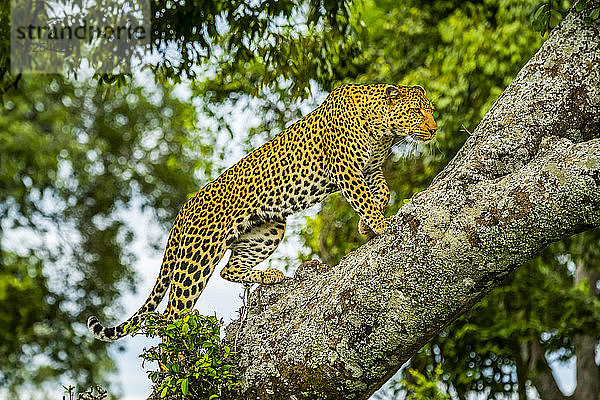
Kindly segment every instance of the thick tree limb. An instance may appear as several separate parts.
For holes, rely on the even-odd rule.
[[[542,48],[525,66],[488,113],[456,157],[425,191],[400,209],[386,232],[347,256],[336,266],[309,264],[298,269],[294,278],[274,287],[261,287],[251,295],[251,310],[241,330],[239,320],[228,325],[225,341],[232,347],[237,335],[237,374],[244,384],[239,398],[299,399],[304,398],[366,398],[378,388],[427,341],[499,283],[515,268],[538,253],[546,244],[600,224],[600,26],[583,27],[580,16],[572,12],[550,36]]]

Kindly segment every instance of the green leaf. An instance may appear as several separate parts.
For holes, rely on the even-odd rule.
[[[549,26],[552,28],[556,27],[558,25],[562,18],[562,16],[559,12],[555,11],[551,11],[550,14],[549,22]]]
[[[541,19],[537,19],[532,22],[532,29],[537,32],[539,32],[543,35],[545,33],[546,29],[546,25],[545,20]]]
[[[541,3],[536,9],[533,14],[533,19],[537,19],[541,17],[548,12],[549,8],[547,3]]]
[[[189,391],[188,390],[188,378],[186,378],[181,381],[181,388],[182,392],[184,395],[188,395]]]
[[[587,0],[580,0],[576,3],[575,10],[579,12],[583,11],[587,6]]]

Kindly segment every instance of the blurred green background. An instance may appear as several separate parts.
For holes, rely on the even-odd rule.
[[[105,344],[92,340],[82,322],[92,313],[107,321],[123,316],[117,298],[135,287],[133,229],[122,214],[129,209],[151,210],[157,222],[165,232],[186,198],[241,157],[226,144],[232,143],[246,152],[276,135],[281,129],[318,104],[318,99],[341,83],[384,82],[423,86],[436,106],[439,135],[431,145],[408,149],[398,145],[384,167],[392,195],[389,215],[426,186],[448,162],[515,75],[545,40],[542,31],[555,25],[571,3],[539,0],[426,1],[366,0],[356,3],[332,0],[244,2],[202,1],[191,4],[154,1],[156,35],[153,49],[160,57],[134,76],[66,77],[54,75],[15,75],[8,71],[8,23],[0,24],[0,61],[2,108],[0,115],[0,388],[10,398],[45,398],[42,389],[68,381],[84,386],[101,383],[110,388],[117,372]],[[415,398],[466,398],[477,393],[484,398],[528,398],[562,396],[557,385],[569,380],[576,388],[596,384],[581,377],[600,376],[597,352],[600,328],[599,233],[593,230],[550,246],[425,346],[376,398],[401,398],[407,386]],[[357,233],[357,216],[337,193],[324,202],[317,213],[306,217],[304,229],[286,235],[297,235],[303,246],[297,257],[283,260],[291,267],[313,257],[332,264],[366,240]],[[540,25],[538,10],[545,4],[549,26]],[[0,21],[9,21],[8,1],[2,0]],[[162,252],[161,241],[149,243]],[[254,118],[240,120],[250,113]]]

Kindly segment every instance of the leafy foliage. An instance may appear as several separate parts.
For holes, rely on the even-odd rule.
[[[410,376],[410,380],[404,379],[400,382],[406,391],[406,400],[449,400],[452,398],[443,392],[439,387],[443,371],[439,363],[435,368],[433,373],[429,373],[424,374],[414,369],[409,369],[408,372]]]
[[[219,399],[226,392],[239,385],[231,371],[231,365],[226,363],[232,352],[229,347],[221,345],[219,333],[222,322],[213,316],[202,316],[196,311],[183,315],[174,321],[168,319],[164,314],[154,313],[147,314],[143,323],[136,327],[132,327],[133,334],[143,334],[150,337],[163,337],[162,343],[145,350],[140,356],[144,361],[157,362],[160,369],[148,373],[157,390],[161,394],[161,398],[178,394],[191,398]]]
[[[123,290],[131,286],[134,280],[131,265],[134,260],[129,244],[132,239],[132,227],[128,225],[121,214],[129,208],[152,208],[160,222],[170,223],[178,208],[196,187],[191,168],[189,136],[197,117],[193,108],[175,98],[171,88],[159,87],[144,89],[134,86],[120,89],[113,97],[105,98],[92,86],[70,83],[51,77],[22,80],[22,91],[9,93],[5,98],[5,107],[0,113],[0,308],[0,384],[12,388],[16,394],[22,384],[29,382],[43,383],[65,375],[83,385],[102,383],[107,372],[114,369],[105,345],[90,338],[84,324],[88,315],[100,312],[98,304],[114,304]],[[114,308],[108,312],[115,313],[120,309]]]
[[[531,25],[533,30],[539,32],[542,36],[551,31],[562,20],[568,9],[568,3],[558,0],[549,0],[541,3],[531,15]]]
[[[590,0],[578,0],[575,6],[576,11],[585,13],[584,20],[584,25],[590,26],[591,24],[600,20],[600,4],[598,1]]]
[[[232,89],[256,95],[262,87],[273,87],[285,82],[291,97],[307,97],[307,81],[314,79],[321,83],[332,82],[335,66],[359,51],[350,21],[350,9],[348,0],[296,0],[255,2],[235,1],[200,1],[194,2],[151,0],[152,34],[149,52],[157,56],[143,59],[142,67],[151,69],[160,81],[180,82],[183,77],[202,81],[206,79],[222,84],[227,91]],[[7,50],[0,59],[0,77],[7,86],[12,82],[9,72],[10,54]],[[8,22],[0,32],[0,46],[8,50],[9,37]],[[121,78],[108,74],[96,75],[100,81],[111,84]],[[1,10],[9,10],[8,0],[3,0]]]
[[[538,32],[543,36],[557,26],[569,10],[572,2],[561,0],[548,0],[539,4],[535,10],[531,15],[531,25],[533,30]],[[584,13],[584,24],[588,26],[600,19],[600,3],[593,0],[579,0],[575,2],[575,11]]]
[[[108,392],[103,388],[99,384],[94,386],[90,387],[84,392],[78,393],[77,400],[103,400],[108,396]],[[68,397],[68,400],[75,400],[75,386],[70,385],[68,386],[63,386],[64,392]],[[65,396],[63,396],[63,400],[66,400]]]

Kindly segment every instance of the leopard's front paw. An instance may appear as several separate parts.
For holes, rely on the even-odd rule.
[[[262,284],[275,284],[280,282],[284,280],[285,276],[284,275],[280,270],[274,268],[270,268],[261,273]]]
[[[382,234],[389,224],[389,218],[384,218],[381,222],[381,223],[374,227],[372,227],[372,231],[377,235],[378,235]]]
[[[358,225],[358,231],[363,235],[368,235],[371,231],[376,235],[380,235],[386,228],[389,224],[389,218],[383,218],[375,223],[374,222],[374,226],[369,226],[365,219],[361,218]]]

